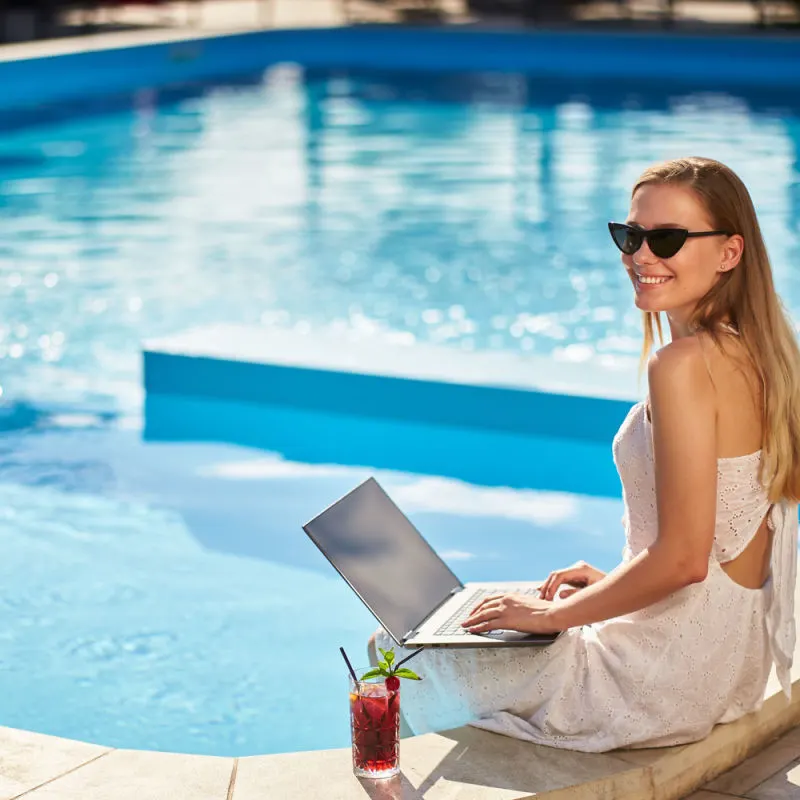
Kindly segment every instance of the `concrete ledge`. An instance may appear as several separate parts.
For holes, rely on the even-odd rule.
[[[631,407],[637,377],[628,363],[604,366],[565,363],[507,353],[462,353],[452,348],[416,344],[405,347],[380,338],[352,339],[225,326],[191,331],[168,339],[147,343],[144,348],[144,380],[146,393],[272,405],[310,411],[327,412],[528,435],[551,436],[608,444]]]

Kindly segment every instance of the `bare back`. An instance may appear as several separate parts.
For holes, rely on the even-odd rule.
[[[734,333],[723,333],[718,348],[707,334],[700,333],[699,338],[715,391],[717,458],[733,458],[751,454],[761,449],[763,436],[763,393],[758,376],[749,361],[741,341]],[[772,535],[765,518],[756,534],[742,553],[736,558],[721,565],[724,571],[735,581],[746,588],[759,589],[769,576]]]
[[[718,347],[707,333],[697,334],[715,392],[717,459],[734,458],[755,453],[762,448],[763,394],[758,377],[748,360],[743,347],[736,334],[723,332]],[[745,588],[760,589],[769,576],[772,539],[772,532],[765,517],[756,533],[744,551],[735,558],[720,565],[730,578]]]

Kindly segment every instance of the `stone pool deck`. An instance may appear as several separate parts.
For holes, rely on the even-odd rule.
[[[800,721],[800,650],[798,646],[793,673],[793,702],[788,703],[772,675],[762,709],[733,723],[717,726],[704,741],[678,747],[585,754],[533,745],[467,727],[401,740],[401,776],[384,782],[359,781],[352,776],[349,749],[234,758],[223,758],[117,749],[0,727],[0,800],[204,800],[402,800],[516,800],[540,798],[551,800],[674,800],[689,796],[694,800],[793,800],[800,797],[800,728],[795,727]],[[800,581],[795,595],[800,603]]]
[[[414,0],[389,4],[376,0],[201,0],[189,2],[174,0],[155,7],[137,4],[133,0],[130,4],[107,10],[101,9],[87,17],[96,27],[92,33],[81,33],[86,16],[75,11],[67,20],[67,25],[60,36],[44,40],[0,44],[0,61],[61,55],[86,51],[138,46],[261,30],[344,26],[356,22],[394,23],[404,20],[400,7],[414,5]],[[684,0],[676,3],[678,25],[688,30],[697,29],[722,33],[751,33],[756,30],[758,15],[752,3],[745,0]],[[561,21],[560,26],[608,24],[624,29],[645,30],[649,27],[660,28],[659,14],[662,6],[649,0],[628,0],[624,11],[615,0],[588,0],[579,6],[571,18]],[[513,16],[482,21],[469,15],[466,0],[440,0],[441,22],[448,25],[487,25],[493,27],[519,27],[519,21]],[[797,11],[790,0],[774,0],[770,11],[778,19],[797,21]]]

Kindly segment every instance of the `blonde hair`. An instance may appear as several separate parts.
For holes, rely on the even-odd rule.
[[[739,177],[728,167],[711,159],[693,157],[673,160],[652,166],[641,175],[632,192],[647,184],[671,184],[691,188],[706,208],[713,228],[740,234],[744,241],[744,251],[737,267],[723,274],[698,304],[691,321],[693,329],[707,332],[716,345],[720,343],[720,324],[727,321],[737,329],[745,352],[762,386],[763,399],[761,480],[768,489],[770,502],[786,499],[796,503],[800,498],[800,351],[791,322],[775,290],[770,262],[749,192]],[[663,343],[660,313],[644,312],[643,365],[655,342],[654,327]]]

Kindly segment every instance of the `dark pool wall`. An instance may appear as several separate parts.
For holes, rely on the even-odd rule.
[[[252,73],[278,62],[296,62],[308,66],[429,70],[439,72],[452,70],[517,72],[555,78],[586,77],[623,81],[657,82],[662,79],[709,86],[738,84],[763,86],[780,93],[800,91],[800,38],[770,34],[731,37],[660,33],[608,33],[536,31],[485,31],[455,28],[415,28],[399,26],[360,26],[351,28],[263,31],[158,44],[90,51],[65,55],[0,61],[0,110],[34,113],[44,105],[73,102],[134,91],[138,88],[183,85]]]

